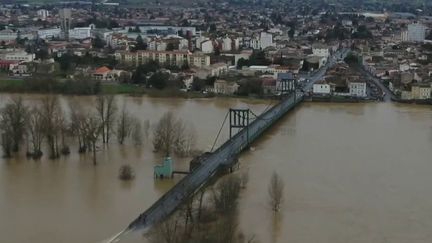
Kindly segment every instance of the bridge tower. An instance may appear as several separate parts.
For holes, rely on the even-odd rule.
[[[233,136],[233,130],[235,129],[239,129],[246,128],[247,144],[249,144],[249,119],[250,109],[230,109],[229,112],[229,132],[230,140]]]
[[[289,95],[296,92],[297,85],[297,81],[292,73],[279,73],[277,77],[277,81],[276,86],[277,91],[280,92],[281,96],[284,96]]]

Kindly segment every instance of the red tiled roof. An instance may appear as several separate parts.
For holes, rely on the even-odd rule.
[[[111,69],[107,68],[109,67],[104,66],[102,67],[101,67],[97,69],[96,69],[94,73],[97,74],[103,74],[111,71]]]

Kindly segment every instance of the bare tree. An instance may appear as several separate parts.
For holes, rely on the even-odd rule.
[[[190,156],[193,151],[195,147],[196,143],[196,131],[193,125],[189,123],[190,124],[184,124],[183,122],[182,126],[185,126],[181,129],[180,130],[184,133],[180,135],[175,143],[175,150],[178,155],[185,156]]]
[[[123,144],[126,138],[129,137],[132,131],[133,125],[133,120],[126,108],[127,107],[123,106],[122,110],[118,119],[117,126],[117,138],[119,143],[122,144]]]
[[[110,95],[109,96],[105,95],[99,95],[96,99],[96,109],[102,124],[101,130],[103,143],[109,143],[110,136],[112,131],[112,127],[114,124],[115,118],[115,114],[117,110],[117,106],[116,105],[114,96]]]
[[[269,193],[269,202],[271,207],[273,211],[278,212],[283,201],[283,196],[284,184],[282,180],[279,175],[275,172],[274,172],[271,178],[268,191]]]
[[[240,179],[236,176],[230,176],[225,178],[219,183],[217,184],[216,189],[213,190],[213,198],[214,208],[223,214],[231,214],[237,209],[237,205],[240,191],[241,187],[241,183]]]
[[[143,132],[142,128],[141,123],[138,118],[134,118],[132,122],[133,125],[132,130],[132,139],[135,145],[137,146],[142,144],[143,140]]]
[[[173,243],[182,242],[180,236],[180,224],[179,219],[176,215],[171,216],[171,217],[164,221],[159,223],[152,228],[152,229],[148,234],[150,242],[159,243]]]
[[[70,125],[69,129],[72,135],[73,136],[77,138],[78,142],[78,152],[81,153],[85,153],[87,150],[89,146],[85,137],[85,120],[86,118],[79,106],[74,103],[69,103],[71,113],[70,116],[71,118]]]
[[[156,125],[153,136],[153,144],[155,152],[162,152],[168,156],[171,152],[174,152],[181,155],[184,150],[185,141],[186,127],[184,123],[181,119],[176,118],[172,112],[168,112],[164,114]]]
[[[95,116],[91,114],[89,114],[84,121],[83,127],[84,135],[87,144],[90,145],[90,148],[93,154],[93,164],[96,165],[97,163],[96,153],[97,151],[97,143],[101,134],[102,129],[102,125],[100,120]]]
[[[60,107],[58,98],[54,96],[46,96],[42,101],[41,113],[43,118],[44,128],[44,133],[49,147],[50,155],[49,154],[50,159],[55,159],[59,157],[58,138],[61,127],[59,124],[63,118],[62,119],[63,115]]]
[[[36,107],[31,110],[28,120],[27,125],[27,133],[29,137],[32,149],[31,153],[30,151],[30,156],[34,159],[39,159],[43,154],[42,150],[41,148],[44,136],[44,119],[42,115],[41,110]]]
[[[25,129],[28,112],[28,108],[23,104],[22,99],[19,97],[11,100],[0,112],[0,129],[2,132],[2,145],[5,157],[10,157],[12,152],[18,152],[20,145],[23,141],[25,133]]]

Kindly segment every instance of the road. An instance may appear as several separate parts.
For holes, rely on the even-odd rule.
[[[396,99],[396,97],[388,88],[388,87],[383,84],[380,79],[372,75],[369,71],[365,70],[363,66],[361,66],[357,69],[370,80],[373,82],[384,92],[384,96],[383,100],[386,102],[388,102],[392,100],[392,99]]]
[[[326,64],[313,74],[309,75],[302,76],[302,78],[308,79],[309,81],[304,87],[305,92],[306,91],[310,91],[312,88],[314,83],[323,78],[329,68],[333,67],[337,62],[342,61],[343,61],[349,52],[350,50],[346,48],[345,48],[338,50],[335,54],[330,57]]]

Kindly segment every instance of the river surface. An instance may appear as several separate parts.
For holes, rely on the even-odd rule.
[[[305,103],[286,116],[253,145],[251,150],[240,156],[241,171],[249,171],[250,180],[247,188],[242,192],[239,213],[239,226],[246,235],[254,235],[259,242],[291,242],[295,243],[316,242],[329,243],[350,242],[383,242],[409,243],[432,242],[432,159],[432,110],[430,106],[395,105],[390,103],[348,104],[333,104]],[[43,159],[39,162],[28,160],[23,156],[9,160],[0,159],[0,242],[11,243],[31,242],[36,243],[54,243],[99,242],[120,231],[140,213],[147,208],[179,179],[161,181],[153,179],[153,166],[161,161],[161,156],[153,153],[150,138],[142,145],[137,147],[130,143],[119,147],[114,139],[108,147],[99,149],[97,166],[92,165],[90,155],[79,155],[73,151],[71,155],[55,161]],[[209,151],[229,107],[250,107],[256,114],[266,109],[268,101],[253,102],[237,99],[160,99],[144,97],[137,98],[118,96],[119,108],[124,104],[132,113],[143,121],[148,120],[153,124],[167,111],[172,111],[184,120],[192,122],[198,134],[197,148]],[[285,184],[284,201],[281,212],[275,216],[268,207],[267,187],[274,170],[280,174]],[[132,164],[137,177],[134,181],[126,183],[117,179],[119,167],[125,163]],[[62,97],[61,102],[67,111],[67,100],[74,100],[89,108],[94,104],[94,97]],[[188,159],[176,158],[176,169],[188,168]],[[30,104],[37,103],[41,96],[28,96],[24,100]],[[127,237],[120,242],[142,242],[141,237]],[[229,137],[227,126],[219,138],[219,144]],[[8,100],[8,95],[0,95],[0,107]]]

